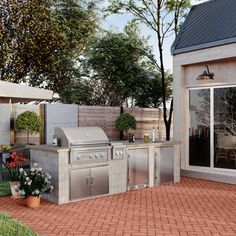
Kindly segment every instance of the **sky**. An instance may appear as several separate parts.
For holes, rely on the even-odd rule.
[[[112,29],[118,31],[122,31],[124,27],[131,18],[131,16],[129,15],[112,15],[114,16],[109,16],[103,24],[104,29]],[[171,73],[172,71],[172,66],[173,66],[171,53],[170,50],[172,44],[174,40],[174,36],[171,36],[166,39],[166,43],[164,45],[164,62],[166,69],[168,69]],[[158,55],[157,50],[157,41],[155,33],[151,30],[146,27],[147,26],[140,26],[141,35],[145,37],[150,36],[149,44],[153,46],[153,51],[155,55]],[[193,5],[201,3],[208,1],[206,0],[191,0],[191,4]]]

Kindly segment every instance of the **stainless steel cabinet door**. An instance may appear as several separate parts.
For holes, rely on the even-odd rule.
[[[79,169],[71,170],[71,174],[70,193],[70,199],[72,200],[85,197],[90,196],[91,192],[90,191],[90,168],[87,168],[83,169]]]
[[[164,147],[160,148],[157,148],[155,157],[156,165],[155,175],[157,180],[158,180],[157,184],[162,183],[172,182],[173,180],[173,147]]]
[[[148,149],[129,149],[131,150],[127,150],[128,164],[128,188],[129,190],[131,186],[144,187],[148,184]]]
[[[98,167],[95,167],[91,168],[91,195],[94,196],[98,195],[107,194],[109,193],[109,167],[107,166],[102,166]]]

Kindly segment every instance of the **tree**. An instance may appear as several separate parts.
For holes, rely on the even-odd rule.
[[[135,106],[151,108],[152,107],[157,108],[161,105],[162,101],[161,77],[160,73],[156,72],[155,73],[148,71],[146,72],[149,73],[145,82],[142,89],[137,92],[134,96],[134,100]],[[171,96],[172,92],[172,75],[167,73],[166,74],[166,95],[168,99]]]
[[[50,4],[49,0],[29,0],[25,1],[9,0],[3,0],[0,4],[0,17],[1,21],[0,36],[0,47],[1,51],[0,64],[0,76],[1,80],[5,80],[17,83],[23,82],[27,82],[32,85],[39,85],[46,81],[49,74],[55,70],[55,63],[54,52],[64,48],[64,42],[63,38],[52,19],[49,12]]]
[[[67,85],[64,88],[60,93],[60,101],[64,103],[84,105],[92,105],[92,96],[93,90],[88,81],[79,79],[74,79]]]
[[[41,122],[39,116],[34,112],[30,111],[26,111],[22,113],[17,117],[15,124],[16,129],[18,130],[22,130],[26,132],[27,134],[27,143],[29,143],[29,134],[31,134],[35,132],[38,133],[40,130],[41,126]]]
[[[75,81],[81,77],[79,65],[80,65],[80,57],[89,43],[91,39],[96,33],[98,26],[98,18],[96,15],[96,5],[93,1],[73,0],[55,0],[53,11],[52,10],[53,17],[61,33],[63,34],[65,42],[65,46],[62,52],[59,50],[58,57],[58,62],[56,66],[56,73],[51,79],[59,82],[63,77],[64,85],[59,88],[60,89],[55,88],[58,93],[62,95],[64,100],[67,93],[64,88],[68,91],[68,87],[69,83],[73,88],[78,87],[78,84],[84,84],[83,81],[77,82]],[[70,99],[68,97],[68,102]]]
[[[150,74],[149,71],[155,73],[155,69],[151,64],[149,59],[144,53],[151,55],[151,49],[147,44],[147,40],[139,36],[140,34],[136,22],[131,22],[125,29],[123,33],[106,32],[105,34],[94,39],[89,47],[87,52],[85,55],[86,61],[85,59],[84,67],[90,74],[90,84],[93,85],[94,90],[93,97],[94,104],[99,105],[121,106],[125,103],[128,104],[128,100],[135,98],[136,93],[141,90],[142,90]]]
[[[47,87],[57,92],[61,91],[72,79],[78,76],[78,61],[91,36],[95,33],[97,25],[97,19],[94,12],[95,4],[90,2],[85,4],[83,1],[71,0],[26,0],[22,1],[14,0],[4,0],[0,2],[0,17],[1,21],[0,30],[0,48],[1,52],[0,61],[0,79],[17,83],[26,82],[30,85],[35,86]]]
[[[190,0],[159,0],[155,1],[149,0],[109,0],[110,4],[107,9],[108,12],[115,13],[123,13],[127,12],[132,14],[135,19],[143,23],[156,33],[157,37],[157,45],[159,53],[159,57],[158,60],[152,59],[161,75],[162,96],[163,110],[163,117],[165,125],[166,131],[166,139],[169,140],[170,138],[170,132],[173,109],[173,98],[172,98],[170,107],[169,116],[167,110],[167,101],[166,78],[166,72],[164,64],[163,56],[163,46],[166,38],[173,32],[177,34],[178,29],[187,9],[189,8],[190,4]]]

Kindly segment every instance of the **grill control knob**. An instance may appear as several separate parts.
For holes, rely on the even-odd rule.
[[[116,150],[115,155],[119,155],[119,151],[117,151]]]
[[[120,150],[119,155],[123,155],[123,151],[121,151]]]
[[[90,154],[89,159],[92,159],[92,156]]]
[[[98,158],[99,157],[98,154],[95,154],[95,158]]]
[[[100,157],[103,158],[104,156],[103,152],[102,154],[101,152]]]
[[[77,160],[80,160],[80,156],[79,157],[78,155]]]

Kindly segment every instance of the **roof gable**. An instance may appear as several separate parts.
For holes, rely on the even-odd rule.
[[[175,41],[172,46],[172,54],[177,54],[190,51],[221,45],[236,42],[236,0],[212,0],[192,7],[177,37]]]

